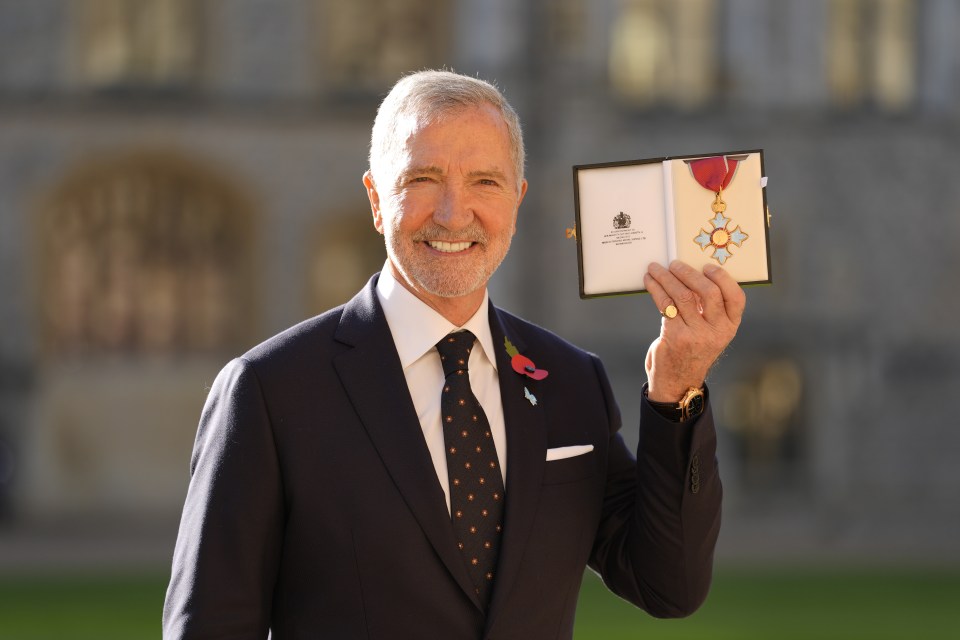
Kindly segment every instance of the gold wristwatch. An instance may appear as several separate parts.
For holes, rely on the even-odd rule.
[[[684,422],[696,418],[702,413],[705,403],[705,398],[703,388],[690,387],[678,403],[670,403],[656,402],[648,400],[653,407],[662,415],[666,418],[676,422]]]

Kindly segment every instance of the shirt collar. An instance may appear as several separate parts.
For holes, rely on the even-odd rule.
[[[405,369],[433,349],[438,342],[449,333],[461,329],[469,330],[475,335],[487,360],[496,370],[496,361],[488,314],[489,296],[486,290],[480,306],[471,318],[461,327],[456,326],[418,298],[395,279],[388,261],[381,272],[376,287],[377,295],[383,309],[396,346],[402,367]]]

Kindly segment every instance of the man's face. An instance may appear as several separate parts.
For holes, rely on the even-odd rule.
[[[375,227],[385,235],[388,256],[401,281],[416,294],[446,298],[463,297],[482,290],[507,253],[515,228],[517,210],[526,190],[526,181],[518,184],[510,151],[508,130],[494,107],[484,106],[450,114],[412,134],[389,165],[389,175],[364,176],[373,211]]]

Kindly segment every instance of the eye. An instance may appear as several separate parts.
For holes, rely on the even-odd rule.
[[[488,178],[484,178],[479,181],[481,185],[490,186],[499,186],[499,184],[496,180]]]

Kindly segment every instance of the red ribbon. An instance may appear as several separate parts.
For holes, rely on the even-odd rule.
[[[733,178],[739,161],[743,156],[715,156],[688,161],[693,176],[700,185],[716,194],[727,187]]]

